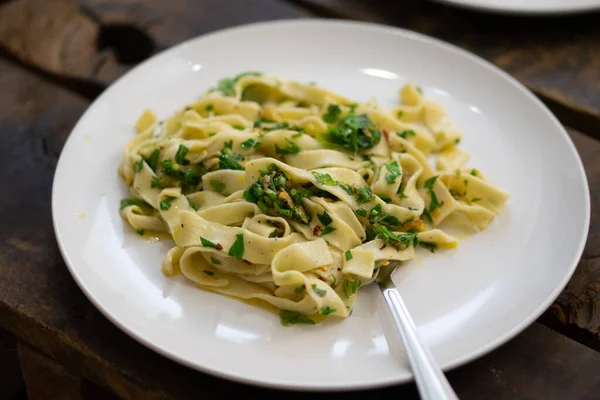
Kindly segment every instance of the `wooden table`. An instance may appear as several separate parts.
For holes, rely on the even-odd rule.
[[[68,134],[85,109],[104,88],[138,62],[156,52],[200,34],[243,23],[282,18],[334,17],[387,23],[435,36],[478,54],[512,74],[539,96],[566,126],[584,162],[590,185],[592,206],[591,228],[584,255],[572,280],[548,311],[536,322],[504,346],[478,360],[449,372],[449,378],[461,398],[514,399],[585,399],[600,398],[600,142],[600,14],[545,18],[513,17],[482,14],[448,7],[428,1],[290,0],[129,0],[8,0],[0,3],[0,160],[3,182],[0,235],[0,326],[17,339],[20,361],[29,399],[76,399],[87,398],[162,399],[221,398],[232,393],[251,398],[301,398],[307,394],[276,391],[242,385],[205,375],[169,361],[134,341],[103,317],[85,297],[71,277],[59,253],[51,222],[50,195],[55,165]],[[326,395],[335,398],[418,397],[413,383],[374,391]]]

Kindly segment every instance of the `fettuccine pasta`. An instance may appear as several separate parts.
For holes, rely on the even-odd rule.
[[[238,299],[265,302],[280,310],[282,324],[312,323],[324,316],[349,317],[357,297],[358,289],[373,281],[381,268],[414,258],[417,246],[434,249],[455,247],[458,241],[443,230],[443,224],[456,219],[478,231],[486,229],[505,204],[509,195],[492,184],[479,170],[464,167],[470,156],[458,147],[462,136],[439,105],[425,98],[418,87],[408,83],[400,89],[400,104],[386,111],[375,100],[360,104],[313,84],[304,84],[261,73],[250,72],[218,81],[218,85],[162,122],[152,111],[146,110],[134,126],[138,134],[126,145],[118,172],[130,186],[131,197],[121,201],[120,214],[138,233],[165,232],[176,244],[165,256],[161,271],[169,278],[180,274],[198,287]]]

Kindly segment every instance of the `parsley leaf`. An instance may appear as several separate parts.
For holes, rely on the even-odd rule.
[[[360,150],[373,147],[380,142],[382,134],[381,132],[366,114],[355,115],[353,112],[346,117],[338,121],[334,127],[329,127],[328,132],[320,136],[321,140],[329,144],[343,148],[351,151],[355,154]]]
[[[313,290],[319,297],[323,297],[327,294],[327,290],[325,290],[318,288],[316,284],[312,284],[311,286]]]
[[[316,323],[305,315],[294,311],[281,310],[279,314],[282,325],[286,326],[296,324],[314,324]]]
[[[214,243],[202,237],[200,237],[200,239],[202,246],[212,248],[216,248],[214,249],[221,250],[222,248],[223,247],[219,244]]]
[[[409,136],[416,136],[416,132],[413,130],[405,130],[396,134],[398,136],[404,139],[408,139]]]
[[[244,167],[240,164],[236,158],[237,154],[231,153],[230,148],[226,147],[221,150],[221,154],[217,156],[219,162],[218,169],[244,170]]]
[[[139,235],[143,236],[144,234],[144,229],[138,229],[137,231],[136,229],[136,233]]]
[[[143,167],[144,159],[142,158],[137,162],[135,164],[135,170],[136,172],[140,172],[141,171]]]
[[[331,186],[335,186],[337,183],[329,174],[325,173],[312,172],[313,176],[316,178],[317,182],[322,184]]]
[[[159,203],[160,209],[165,211],[170,209],[171,207],[171,202],[173,199],[172,197],[168,197],[164,200],[160,201],[160,205]]]
[[[239,260],[241,260],[244,252],[244,239],[243,234],[236,234],[236,239],[234,243],[231,247],[228,253],[228,255],[235,258]]]
[[[332,308],[328,306],[323,306],[320,311],[322,315],[328,315],[337,311],[335,308]]]
[[[346,261],[352,260],[353,256],[350,250],[347,250],[345,253],[345,257]]]
[[[367,210],[362,208],[360,208],[356,210],[356,214],[360,216],[365,217],[367,216]]]
[[[203,274],[204,273],[209,276],[212,277],[214,276],[214,272],[212,271],[207,270],[203,270]]]
[[[152,176],[151,181],[151,188],[161,188],[161,186],[160,179],[156,176]]]
[[[391,231],[386,227],[381,225],[375,227],[375,230],[379,238],[383,239],[386,244],[395,248],[398,250],[402,250],[410,245],[417,246],[419,242],[418,238],[416,233],[406,233],[396,234]],[[404,248],[401,248],[403,244]]]
[[[481,200],[481,198],[474,198],[470,201],[473,203]]]
[[[320,236],[323,236],[327,234],[331,233],[337,229],[330,226],[328,226],[321,232]]]
[[[369,187],[365,186],[366,187],[356,187],[354,188],[355,194],[357,198],[357,202],[360,204],[369,202],[372,198],[372,191]]]
[[[120,210],[124,209],[126,207],[135,205],[140,207],[145,204],[142,200],[130,198],[128,199],[122,199],[120,202]]]
[[[304,291],[304,287],[302,286],[298,286],[300,287],[296,287],[294,291],[297,294],[299,294],[303,292]]]
[[[322,119],[327,123],[335,123],[341,114],[341,110],[340,107],[336,104],[329,104],[327,113],[323,115]]]
[[[476,169],[472,169],[470,173],[470,175],[475,176],[477,176],[477,171]]]
[[[317,216],[320,222],[325,226],[329,225],[332,221],[332,219],[325,209],[323,213],[324,214],[317,214]]]
[[[347,298],[349,298],[351,294],[355,294],[361,284],[361,281],[356,279],[352,280],[344,279],[342,283],[342,287],[345,294]]]
[[[213,91],[220,91],[223,95],[228,96],[235,96],[235,86],[238,80],[246,76],[261,76],[262,74],[258,72],[246,72],[236,76],[233,78],[224,78],[218,81],[217,88],[210,90]]]
[[[183,145],[180,145],[176,153],[175,157],[175,161],[179,164],[183,165],[186,164],[185,156],[186,156],[189,150],[189,148]],[[189,162],[190,161],[186,162],[189,163]]]
[[[214,106],[213,104],[209,104],[205,106],[205,110],[208,111],[212,111],[214,110]]]
[[[223,263],[219,260],[211,256],[210,259],[213,264],[218,265],[222,264]]]
[[[388,164],[385,164],[385,166],[388,171],[385,176],[385,179],[388,184],[394,184],[396,180],[396,178],[400,176],[401,174],[398,163],[394,161]]]
[[[241,148],[246,149],[251,149],[255,143],[255,139],[251,138],[248,139],[240,144]]]
[[[297,145],[297,144],[289,139],[285,138],[289,145],[287,145],[283,147],[279,147],[276,143],[275,147],[275,150],[277,154],[296,154],[300,152],[301,151],[301,147]]]
[[[151,154],[149,158],[147,159],[146,160],[147,163],[152,170],[156,172],[160,151],[159,149],[155,149]]]
[[[433,188],[434,185],[439,176],[438,177],[437,175],[432,177],[425,181],[424,186],[427,190],[428,189],[430,194],[431,200],[429,208],[429,212],[433,212],[436,209],[440,207],[440,204],[434,191]]]
[[[210,184],[214,191],[220,193],[225,189],[226,185],[225,183],[215,180],[210,180]]]

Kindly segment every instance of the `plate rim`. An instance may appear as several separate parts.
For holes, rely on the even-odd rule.
[[[520,8],[516,7],[504,7],[501,5],[476,4],[470,0],[432,0],[435,2],[468,10],[515,16],[558,16],[574,15],[594,12],[600,10],[600,4],[596,5],[581,5],[558,7],[541,7],[537,8],[525,7]]]
[[[56,183],[60,178],[60,172],[64,164],[63,150],[74,140],[72,134],[79,128],[94,106],[131,74],[135,74],[140,69],[159,58],[168,57],[194,42],[204,40],[218,35],[251,29],[260,29],[265,26],[317,24],[321,26],[328,25],[372,30],[427,43],[459,55],[499,75],[537,105],[556,126],[566,141],[577,162],[578,175],[583,178],[585,211],[585,219],[577,250],[565,276],[540,305],[521,322],[494,340],[441,366],[444,371],[448,371],[488,354],[513,338],[534,322],[552,303],[566,286],[580,261],[589,233],[591,211],[589,185],[582,160],[572,140],[564,127],[546,106],[526,87],[506,72],[479,56],[455,45],[437,38],[409,30],[379,23],[320,18],[300,18],[296,19],[279,19],[242,24],[195,36],[156,54],[132,68],[112,83],[91,103],[72,128],[60,154],[53,179],[51,199],[52,219],[55,236],[62,257],[72,277],[88,299],[103,315],[123,332],[144,346],[168,359],[195,370],[216,377],[254,386],[306,392],[345,392],[349,391],[381,388],[404,383],[414,380],[413,373],[405,378],[387,378],[375,381],[354,383],[334,382],[328,384],[281,381],[262,377],[232,373],[206,365],[200,365],[170,352],[162,347],[147,339],[143,333],[131,327],[113,315],[109,309],[104,307],[79,276],[65,248],[64,237],[61,233],[56,215],[59,204]]]

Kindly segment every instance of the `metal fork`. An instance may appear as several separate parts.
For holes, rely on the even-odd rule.
[[[380,289],[402,338],[412,369],[421,398],[425,400],[452,399],[459,399],[456,395],[441,369],[436,363],[429,350],[423,343],[419,336],[414,322],[398,290],[391,279],[391,275],[399,267],[391,265],[389,267],[381,268],[375,281]]]

